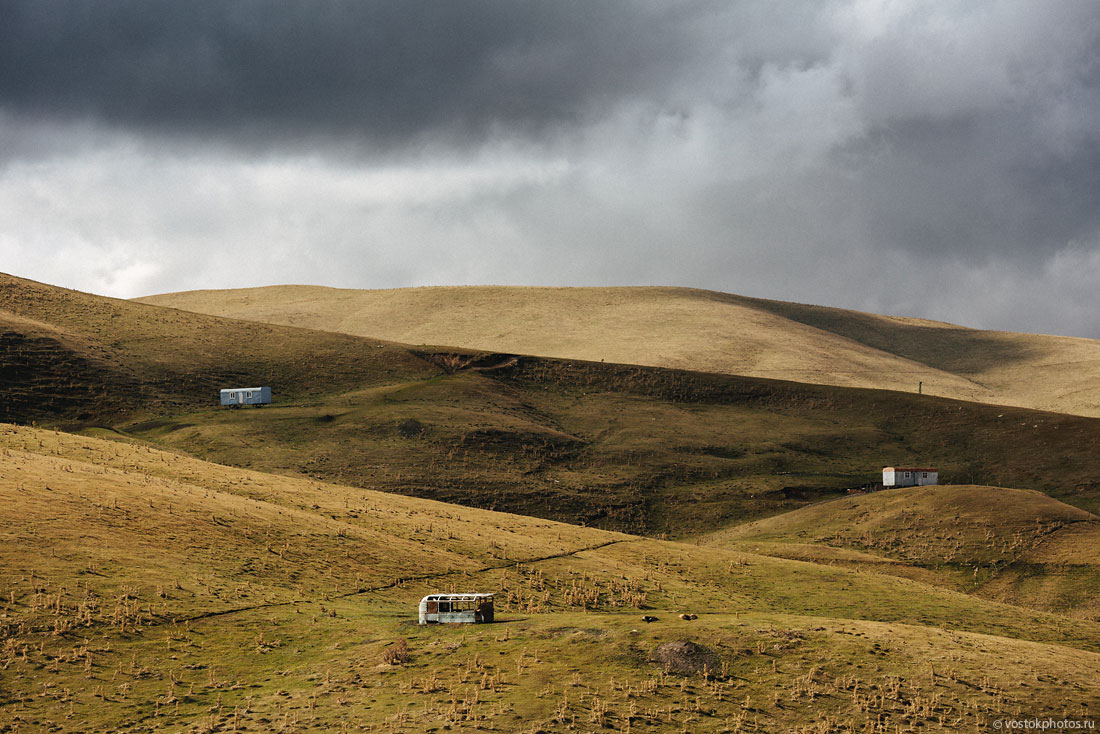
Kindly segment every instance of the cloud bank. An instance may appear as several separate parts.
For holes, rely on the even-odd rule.
[[[1100,254],[1100,11],[1091,0],[1020,1],[646,2],[217,2],[0,0],[0,270],[118,297],[183,289],[302,282],[351,287],[494,283],[568,285],[670,284],[954,321],[965,325],[1098,337]]]

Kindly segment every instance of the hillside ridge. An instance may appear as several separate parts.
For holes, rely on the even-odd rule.
[[[973,401],[1100,417],[1100,340],[972,329],[949,323],[763,299],[692,288],[653,286],[640,287],[438,286],[383,290],[361,290],[299,285],[172,293],[140,298],[140,302],[267,323],[277,323],[385,339],[408,344],[433,344],[571,359],[601,361],[790,380],[798,382],[917,392]]]
[[[642,534],[687,538],[736,522],[781,512],[873,482],[881,465],[901,463],[937,464],[945,481],[988,483],[1041,490],[1090,511],[1100,506],[1100,469],[1081,459],[1097,444],[1100,420],[878,389],[841,387],[692,370],[421,347],[334,332],[228,318],[98,297],[11,278],[0,289],[0,308],[20,316],[0,327],[0,420],[77,430],[107,429],[216,462]],[[218,387],[269,384],[276,400],[263,410],[229,411],[218,405]],[[29,320],[56,325],[73,339],[37,328]]]
[[[1100,419],[879,389],[844,387],[676,368],[427,346],[108,299],[0,275],[0,731],[442,731],[745,731],[978,731],[1008,712],[1087,717],[1099,700],[1100,471],[1090,459],[1100,441]],[[849,367],[877,365],[868,342],[891,334],[844,318],[845,337],[803,323],[769,334],[785,318],[734,304],[756,327],[750,347],[792,355],[812,344],[801,365],[826,364],[842,345]],[[417,603],[426,593],[492,591],[497,612],[494,624],[418,626]],[[938,465],[943,480],[980,484],[861,493],[885,464]],[[262,409],[222,409],[216,387],[268,383],[276,400]],[[697,302],[671,293],[658,332],[671,334],[698,316]],[[630,325],[649,310],[620,294],[610,322],[594,318],[588,335]],[[701,663],[660,657],[687,641],[705,651]],[[958,344],[941,343],[938,362],[961,364]],[[465,323],[500,300],[487,296]],[[762,351],[751,358],[765,367],[777,358]],[[811,308],[798,318],[827,322]]]
[[[1100,655],[1100,623],[983,599],[920,581],[737,550],[656,540],[211,464],[161,450],[0,423],[0,451],[7,469],[0,477],[0,545],[0,680],[5,694],[0,726],[9,729],[142,732],[155,729],[264,732],[296,718],[299,730],[390,729],[412,733],[475,721],[483,730],[516,731],[517,721],[552,733],[575,730],[573,721],[608,722],[655,734],[734,720],[750,705],[757,731],[796,730],[819,717],[823,700],[843,729],[859,731],[920,718],[928,732],[976,728],[1011,705],[1044,716],[1100,701],[1095,671]],[[498,610],[494,625],[415,625],[417,601],[425,594],[459,590],[493,591]],[[686,639],[711,649],[711,670],[663,666],[652,651]]]
[[[942,584],[991,599],[1064,613],[1087,619],[1100,620],[1100,604],[1092,590],[1100,583],[1100,516],[1066,504],[1038,491],[969,485],[934,485],[919,487],[896,488],[824,502],[710,533],[702,542],[718,546],[763,552],[780,557],[839,562],[849,566],[870,566],[905,576]]]

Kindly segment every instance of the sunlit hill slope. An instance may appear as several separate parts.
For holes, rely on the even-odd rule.
[[[1086,339],[976,330],[944,323],[751,298],[704,290],[656,287],[601,288],[439,287],[387,290],[352,290],[307,286],[274,287],[176,293],[145,297],[142,302],[230,317],[362,335],[414,344],[442,344],[505,352],[677,368],[825,384],[916,391],[921,382],[925,393],[974,401],[1096,416],[1100,415],[1100,342]]]
[[[1100,601],[1095,592],[1100,585],[1100,517],[1064,504],[1038,492],[982,486],[960,485],[894,489],[827,502],[719,531],[705,541],[724,547],[746,549],[792,558],[840,563],[937,583],[988,598],[1100,620]]]
[[[60,288],[0,273],[0,420],[97,421],[113,424],[120,420],[171,413],[208,404],[221,386],[263,378],[289,397],[301,398],[375,384],[387,379],[436,375],[440,370],[398,346],[337,334],[316,332],[167,310]],[[325,365],[321,373],[314,373],[317,364]]]
[[[0,293],[0,402],[7,420],[148,440],[220,463],[639,533],[684,537],[789,509],[874,481],[882,464],[934,463],[945,480],[1039,489],[1093,512],[1100,503],[1100,468],[1090,458],[1100,441],[1100,420],[970,403],[908,393],[836,387],[683,370],[409,347],[377,339],[229,319],[92,296],[5,276]],[[232,411],[218,407],[218,387],[272,385],[276,403],[261,410]]]
[[[0,423],[0,730],[87,732],[207,731],[433,731],[558,732],[607,729],[647,732],[712,731],[792,731],[828,720],[832,731],[978,730],[1007,711],[1060,717],[1085,715],[1099,703],[1100,629],[1097,623],[978,599],[919,581],[720,548],[665,542],[300,479],[232,469],[145,447]],[[492,590],[498,597],[497,625],[423,629],[414,625],[416,600],[431,590]],[[658,645],[686,639],[709,648],[708,667],[679,669],[652,659]]]

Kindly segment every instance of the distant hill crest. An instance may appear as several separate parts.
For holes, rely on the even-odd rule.
[[[977,330],[941,322],[753,298],[705,290],[670,287],[571,288],[557,287],[457,286],[365,290],[293,285],[243,289],[191,291],[143,297],[140,302],[207,314],[365,336],[412,344],[444,345],[541,356],[622,363],[771,378],[819,384],[896,390],[1100,417],[1100,340]]]

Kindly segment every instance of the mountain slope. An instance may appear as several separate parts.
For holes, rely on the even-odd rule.
[[[967,485],[918,487],[888,490],[819,504],[719,531],[705,541],[723,547],[750,548],[784,557],[828,559],[855,566],[868,566],[927,580],[937,576],[949,585],[994,599],[1100,620],[1100,602],[1093,593],[1100,581],[1100,517],[1032,491]],[[930,572],[923,574],[905,574],[910,566]],[[837,554],[836,550],[855,551],[851,554]]]
[[[949,324],[750,298],[696,289],[647,287],[625,288],[441,287],[386,290],[351,290],[306,286],[273,287],[166,294],[137,299],[146,303],[237,318],[376,337],[414,344],[443,344],[505,352],[667,367],[782,379],[810,383],[916,391],[920,382],[926,394],[1100,417],[1100,341],[969,329]]]
[[[1100,624],[983,600],[905,579],[715,548],[665,542],[209,464],[168,452],[32,428],[0,425],[0,655],[0,730],[63,731],[331,731],[345,729],[417,732],[450,729],[565,732],[588,726],[647,732],[721,729],[727,721],[750,731],[782,731],[811,726],[825,714],[841,731],[920,725],[922,732],[967,730],[1017,707],[1042,718],[1081,710],[1099,701]],[[449,588],[496,592],[497,625],[419,628],[412,622],[421,595]],[[687,639],[711,648],[710,670],[685,673],[650,659],[657,647]],[[679,620],[680,610],[698,613],[697,620]]]
[[[1040,489],[1091,511],[1100,506],[1100,469],[1087,459],[1100,442],[1100,420],[976,404],[905,393],[801,384],[756,378],[601,363],[410,348],[360,337],[214,317],[97,297],[10,278],[3,290],[5,326],[0,335],[0,406],[9,420],[86,430],[101,426],[221,463],[626,531],[683,537],[797,507],[875,480],[882,464],[937,463],[945,481],[986,483]],[[276,403],[261,410],[224,410],[216,402],[219,386],[271,384]]]
[[[298,404],[275,404],[261,411],[204,410],[121,426],[126,432],[215,461],[270,471],[303,473],[363,486],[634,532],[685,537],[733,522],[779,512],[879,479],[882,463],[926,461],[938,466],[947,482],[985,482],[1040,489],[1091,511],[1100,506],[1100,471],[1086,458],[1100,441],[1100,420],[879,391],[858,390],[648,368],[513,357],[493,371],[460,370],[441,377],[335,394]],[[415,419],[420,432],[402,436],[400,423]]]
[[[222,387],[268,384],[284,396],[301,399],[335,390],[378,384],[390,379],[428,377],[442,371],[400,346],[349,336],[186,313],[78,292],[0,274],[0,396],[0,421],[73,421],[114,423],[209,405]]]

